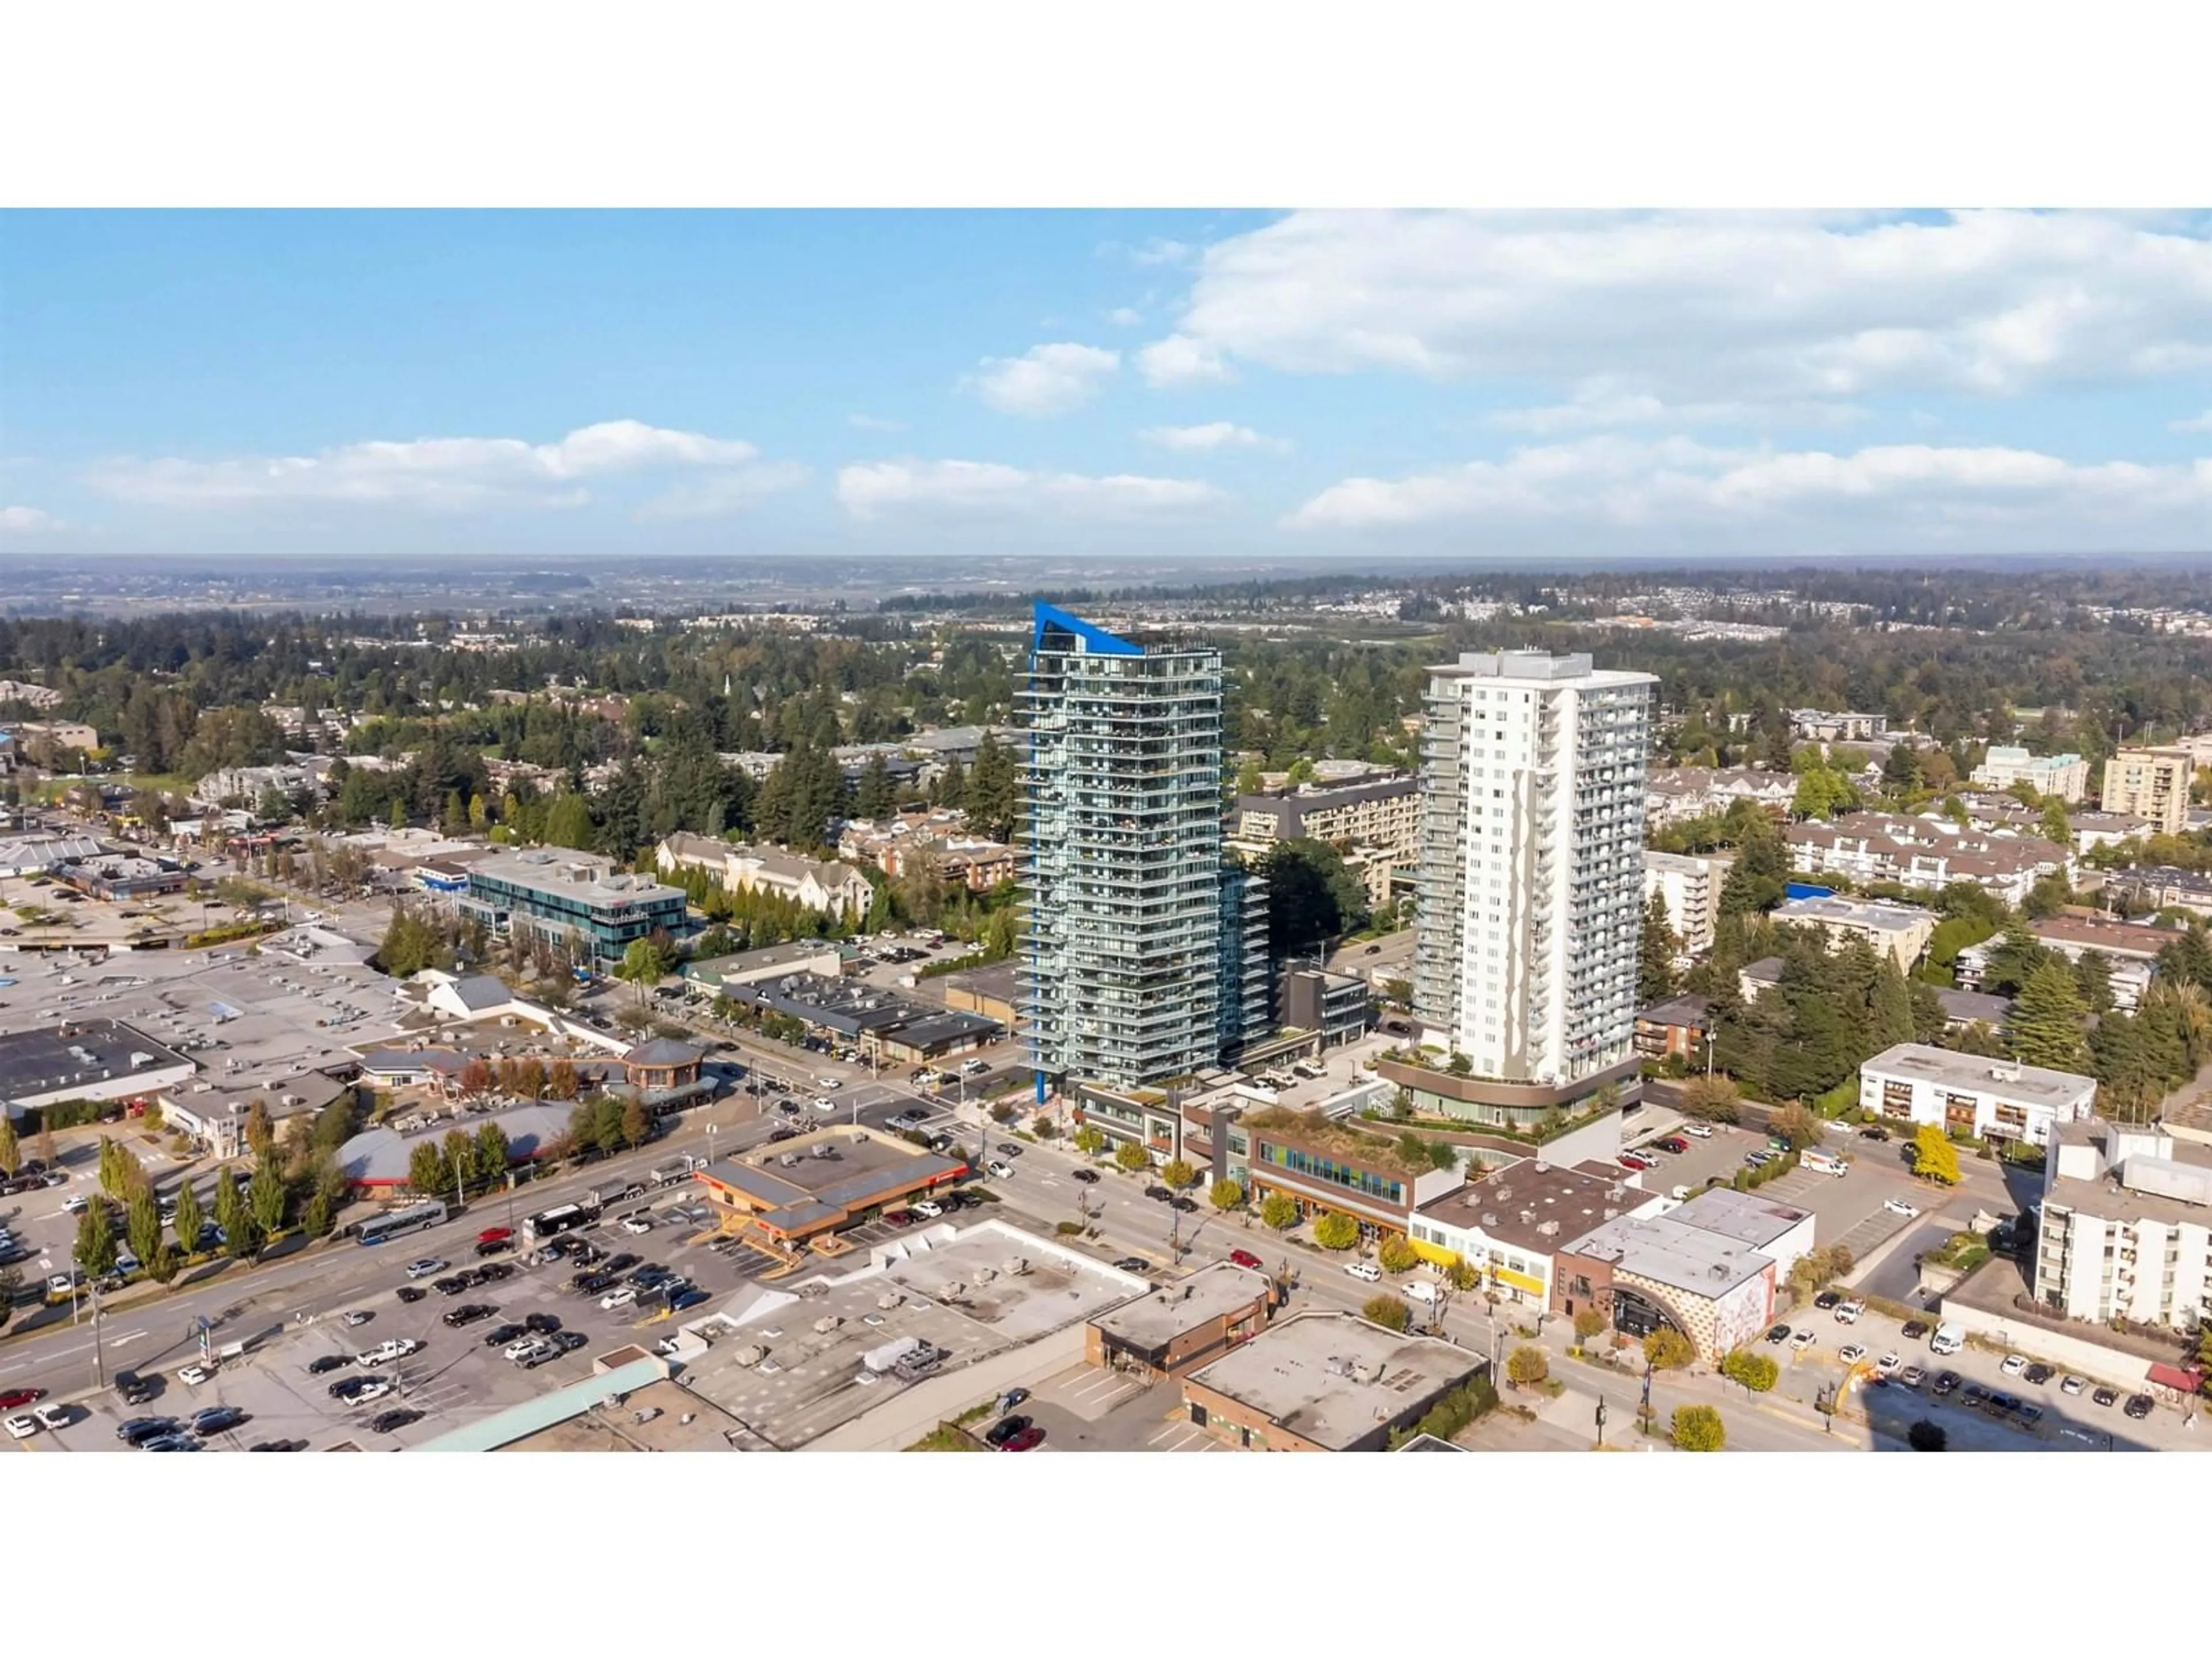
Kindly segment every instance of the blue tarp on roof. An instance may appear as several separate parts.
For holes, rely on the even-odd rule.
[[[1048,631],[1072,635],[1093,653],[1119,655],[1142,655],[1144,648],[1082,618],[1039,600],[1034,607],[1033,651],[1041,647]]]

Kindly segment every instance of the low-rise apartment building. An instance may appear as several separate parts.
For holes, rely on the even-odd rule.
[[[1796,740],[1846,744],[1879,739],[1887,731],[1887,717],[1877,713],[1799,708],[1788,711],[1791,736]]]
[[[1786,812],[1795,799],[1796,783],[1791,774],[1753,768],[1683,767],[1649,773],[1645,785],[1645,817],[1648,830],[1725,811],[1736,799],[1747,799],[1775,813]]]
[[[1789,899],[1771,914],[1775,922],[1814,928],[1826,935],[1830,949],[1853,939],[1863,940],[1894,961],[1900,972],[1909,972],[1925,950],[1940,921],[1935,913],[1918,907],[1885,902],[1830,896]]]
[[[2104,957],[2109,968],[2114,1006],[2124,1012],[2136,1009],[2152,981],[2157,955],[2175,936],[2172,930],[2081,917],[2055,916],[2028,922],[2028,929],[2039,944],[2074,963],[2093,954]],[[1954,962],[1954,981],[1962,989],[1976,990],[1981,988],[1990,957],[2003,943],[2001,936],[1961,949]]]
[[[2169,1133],[2163,1126],[2130,1127],[2092,1119],[2061,1125],[2046,1153],[2045,1192],[2033,1272],[2035,1300],[2072,1318],[2103,1323],[2120,1318],[2191,1333],[2212,1318],[2212,1147]]]
[[[873,888],[864,873],[849,864],[814,860],[780,850],[726,842],[699,835],[679,833],[665,838],[656,850],[656,864],[664,875],[681,870],[701,870],[730,892],[769,892],[803,908],[833,916],[865,915],[873,898]]]
[[[1932,1124],[1952,1134],[1990,1140],[2020,1140],[2046,1146],[2056,1125],[2089,1117],[2098,1086],[2093,1078],[2006,1060],[1967,1054],[1918,1043],[1895,1045],[1861,1066],[1860,1103],[1862,1111],[1897,1123]]]
[[[2185,827],[2196,762],[2192,750],[2183,747],[2123,750],[2106,759],[2099,805],[2106,811],[2128,813],[2148,820],[2160,834],[2180,835]]]
[[[1712,945],[1718,913],[1719,896],[1735,859],[1729,854],[1697,855],[1672,854],[1647,849],[1643,854],[1644,898],[1647,905],[1656,892],[1664,900],[1669,927],[1680,940],[1683,952],[1692,956],[1703,954]]]
[[[2071,752],[2044,757],[2033,756],[2024,746],[1992,744],[1986,752],[1984,763],[1972,772],[1971,781],[1986,789],[2006,790],[2019,783],[2027,783],[2040,795],[2056,798],[2070,804],[2081,800],[2087,791],[2088,763],[2080,754]]]
[[[630,944],[659,930],[679,932],[685,927],[686,899],[684,890],[616,870],[611,860],[599,856],[556,849],[536,849],[484,858],[467,867],[467,891],[455,901],[460,912],[503,937],[519,927],[557,940],[578,963],[605,969],[619,963]]]
[[[1419,780],[1409,772],[1394,774],[1334,787],[1311,784],[1285,792],[1241,795],[1236,803],[1230,840],[1262,846],[1276,842],[1303,839],[1383,848],[1394,853],[1401,864],[1418,861],[1420,836]]]
[[[1833,873],[1862,881],[1886,881],[1935,892],[1954,882],[1970,882],[2015,905],[2023,901],[2037,879],[2052,872],[2075,873],[2071,849],[2037,836],[1963,830],[1945,820],[1856,812],[1831,823],[1815,820],[1790,825],[1785,832],[1795,870],[1807,873]]]

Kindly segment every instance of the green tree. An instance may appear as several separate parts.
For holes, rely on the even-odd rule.
[[[1586,1306],[1577,1312],[1573,1319],[1573,1328],[1578,1342],[1585,1345],[1602,1333],[1607,1323],[1605,1315],[1596,1308]]]
[[[21,1166],[21,1151],[17,1131],[4,1110],[0,1110],[0,1172],[11,1176]]]
[[[257,1168],[248,1183],[246,1195],[254,1224],[262,1237],[271,1235],[283,1229],[289,1197],[286,1185],[272,1163],[264,1163]]]
[[[1655,889],[1644,907],[1639,941],[1638,994],[1640,1006],[1647,1008],[1669,999],[1679,988],[1673,960],[1680,945],[1672,928],[1663,891]]]
[[[388,817],[388,827],[395,832],[405,830],[407,826],[407,815],[404,801],[395,798],[391,804]]]
[[[162,1242],[162,1228],[157,1201],[150,1189],[143,1189],[132,1195],[126,1207],[125,1232],[131,1253],[143,1265],[149,1267],[155,1262]]]
[[[2089,1062],[2082,1030],[2088,1012],[2069,969],[2057,961],[2045,963],[2032,973],[2015,1000],[2007,1020],[2007,1035],[2014,1056],[2022,1063],[2074,1073],[2087,1073]]]
[[[1446,1279],[1455,1291],[1470,1291],[1480,1287],[1482,1280],[1481,1268],[1455,1254],[1443,1269]]]
[[[1161,1169],[1160,1176],[1164,1183],[1179,1194],[1197,1184],[1200,1173],[1188,1162],[1179,1158],[1170,1162]]]
[[[1086,1155],[1094,1157],[1106,1148],[1107,1137],[1094,1126],[1086,1123],[1078,1128],[1073,1139],[1077,1149]]]
[[[20,1269],[12,1266],[0,1267],[0,1329],[4,1329],[12,1316],[15,1302],[22,1285],[22,1275]]]
[[[112,1271],[118,1250],[106,1203],[95,1200],[81,1213],[74,1251],[75,1261],[88,1274],[97,1278]]]
[[[1262,1224],[1277,1231],[1286,1231],[1297,1224],[1299,1218],[1296,1202],[1285,1194],[1277,1192],[1267,1194],[1261,1205],[1260,1214]]]
[[[1340,1212],[1328,1212],[1316,1221],[1313,1229],[1314,1243],[1322,1249],[1339,1252],[1354,1249],[1359,1242],[1358,1224],[1352,1216]]]
[[[1776,1109],[1769,1116],[1769,1129],[1771,1133],[1788,1141],[1792,1148],[1801,1151],[1820,1144],[1824,1135],[1824,1126],[1817,1115],[1803,1104],[1793,1102]]]
[[[634,1148],[644,1144],[650,1133],[650,1120],[641,1099],[632,1097],[623,1106],[620,1119],[620,1135],[624,1146]]]
[[[1916,1154],[1912,1170],[1916,1176],[1947,1185],[1955,1185],[1960,1177],[1957,1150],[1949,1143],[1940,1126],[1924,1123],[1917,1128],[1913,1144]]]
[[[1404,1333],[1412,1323],[1410,1306],[1397,1296],[1379,1294],[1370,1298],[1362,1308],[1363,1317],[1393,1332]]]
[[[1270,955],[1276,960],[1314,953],[1328,942],[1365,926],[1368,917],[1367,890],[1346,866],[1342,854],[1329,844],[1305,838],[1274,842],[1259,865],[1267,884]]]
[[[998,744],[994,735],[987,729],[980,744],[973,769],[966,779],[962,799],[970,825],[987,838],[1001,842],[1012,841],[1019,814],[1020,794],[1018,776],[1012,752]]]
[[[593,850],[599,836],[587,801],[580,794],[572,792],[561,793],[552,803],[546,816],[543,838],[548,844],[580,850]]]
[[[1133,1173],[1145,1170],[1150,1166],[1150,1156],[1142,1146],[1133,1142],[1124,1141],[1116,1146],[1114,1154],[1114,1162],[1121,1170]]]
[[[1685,1115],[1702,1121],[1727,1123],[1736,1123],[1740,1115],[1740,1097],[1735,1082],[1723,1075],[1692,1077],[1682,1085],[1680,1099],[1680,1108]]]
[[[1723,1358],[1718,1369],[1722,1375],[1744,1387],[1748,1393],[1763,1393],[1773,1389],[1778,1379],[1779,1367],[1773,1358],[1765,1354],[1739,1348],[1732,1351]]]
[[[629,942],[613,976],[639,987],[640,991],[659,980],[668,971],[669,963],[650,938],[641,938]]]
[[[1246,1200],[1243,1185],[1232,1178],[1224,1177],[1212,1182],[1208,1190],[1208,1200],[1216,1210],[1226,1212],[1241,1207]]]
[[[447,1199],[455,1194],[453,1173],[449,1168],[443,1149],[434,1140],[426,1139],[415,1146],[410,1157],[408,1184],[417,1194]]]
[[[186,1179],[179,1184],[173,1227],[180,1251],[187,1255],[198,1252],[199,1237],[206,1221],[199,1199],[190,1181]]]
[[[1848,1247],[1838,1244],[1817,1248],[1799,1257],[1791,1266],[1787,1284],[1795,1299],[1801,1304],[1811,1301],[1822,1289],[1851,1270],[1855,1261]]]
[[[1420,1258],[1407,1237],[1395,1232],[1384,1235],[1378,1244],[1376,1255],[1377,1263],[1384,1271],[1395,1273],[1411,1271],[1418,1265]]]
[[[256,1160],[265,1160],[274,1146],[275,1136],[273,1126],[265,1101],[258,1097],[250,1103],[245,1131],[246,1142]]]
[[[1716,1452],[1724,1449],[1726,1443],[1724,1424],[1717,1408],[1704,1405],[1686,1405],[1677,1407],[1672,1417],[1671,1441],[1678,1450],[1698,1452]]]
[[[1686,1368],[1696,1358],[1695,1346],[1681,1334],[1668,1328],[1662,1327],[1646,1335],[1643,1345],[1647,1361],[1654,1370],[1674,1370]]]
[[[1509,1381],[1516,1387],[1525,1387],[1541,1382],[1548,1377],[1548,1356],[1543,1348],[1530,1345],[1516,1347],[1508,1357],[1506,1369]]]
[[[504,1180],[512,1158],[509,1139],[496,1122],[486,1122],[480,1126],[475,1135],[472,1151],[472,1165],[477,1182],[488,1188]]]
[[[854,815],[858,819],[875,823],[889,818],[896,808],[896,795],[885,758],[880,752],[872,757],[854,792]]]
[[[2044,837],[2063,848],[2070,848],[2072,842],[2072,833],[2064,803],[2054,798],[2045,800],[2042,810],[2041,830]]]

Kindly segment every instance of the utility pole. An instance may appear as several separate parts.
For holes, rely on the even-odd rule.
[[[105,1388],[104,1352],[101,1334],[100,1310],[98,1283],[94,1281],[90,1291],[94,1381],[95,1388]]]

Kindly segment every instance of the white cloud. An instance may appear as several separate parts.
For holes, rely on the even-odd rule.
[[[1648,392],[1629,392],[1606,380],[1592,380],[1577,386],[1569,403],[1500,410],[1489,416],[1489,424],[1506,429],[1538,434],[1634,426],[1707,427],[1822,427],[1843,425],[1864,417],[1866,410],[1855,404],[1815,401],[1761,403],[1747,401],[1670,404]]]
[[[1596,538],[1607,547],[1722,545],[1735,538],[1784,551],[1850,545],[1880,551],[1918,547],[2042,551],[2190,548],[2212,542],[2212,459],[2156,467],[2123,462],[2082,465],[2033,452],[1997,447],[1872,447],[1848,454],[1713,447],[1681,437],[1650,443],[1604,436],[1519,450],[1510,456],[1396,479],[1349,478],[1313,497],[1285,520],[1294,528],[1345,531],[1451,526],[1517,539],[1533,530]]]
[[[2212,432],[2212,408],[2208,408],[2204,412],[2196,416],[2175,421],[2170,423],[2168,429],[2179,433]]]
[[[1207,248],[1177,327],[1180,335],[1217,355],[1297,373],[1403,372],[1442,379],[1486,376],[1570,385],[1593,380],[1669,404],[1846,400],[1905,388],[2010,396],[2045,386],[2199,370],[2212,365],[2212,238],[2202,220],[2182,224],[2097,213],[1978,211],[1927,220],[1808,214],[1614,215],[1303,212]]]
[[[1120,352],[1069,342],[1036,345],[1019,358],[985,358],[972,382],[983,400],[1000,411],[1034,417],[1057,415],[1074,409],[1095,396],[1103,380],[1120,368]]]
[[[1224,382],[1235,379],[1218,347],[1180,332],[1141,348],[1138,355],[1139,367],[1148,384],[1157,387]]]
[[[809,476],[809,469],[796,462],[773,462],[711,474],[700,482],[681,485],[646,501],[636,513],[639,520],[693,520],[716,517],[744,509],[767,495],[798,486]]]
[[[120,499],[167,507],[218,506],[280,501],[336,501],[455,508],[495,503],[573,507],[590,499],[580,481],[596,477],[671,469],[724,469],[745,466],[758,455],[753,445],[621,420],[580,428],[554,443],[536,445],[515,439],[459,438],[365,442],[331,448],[305,457],[248,457],[208,462],[172,458],[110,460],[95,465],[88,476],[94,487]]]
[[[1285,453],[1291,447],[1288,441],[1260,434],[1249,428],[1226,422],[1218,422],[1184,427],[1164,426],[1143,429],[1138,434],[1142,441],[1176,451],[1207,451],[1231,448],[1256,449]]]
[[[1225,498],[1220,489],[1202,482],[1127,475],[1101,476],[1032,471],[996,463],[908,460],[847,465],[837,474],[837,496],[848,513],[858,520],[872,520],[899,510],[933,510],[974,514],[1042,514],[1097,519],[1125,519],[1170,515],[1214,505]]]
[[[1188,243],[1156,237],[1138,247],[1130,250],[1130,258],[1139,265],[1181,264],[1189,260],[1195,251]]]
[[[895,433],[905,430],[905,423],[897,420],[875,416],[863,413],[852,413],[847,418],[848,425],[858,429]]]
[[[40,510],[23,505],[0,507],[0,532],[13,534],[34,534],[56,531],[64,527],[62,520]]]
[[[1107,320],[1116,326],[1126,327],[1133,327],[1140,325],[1143,320],[1142,313],[1133,307],[1122,307],[1115,309],[1108,313]]]

